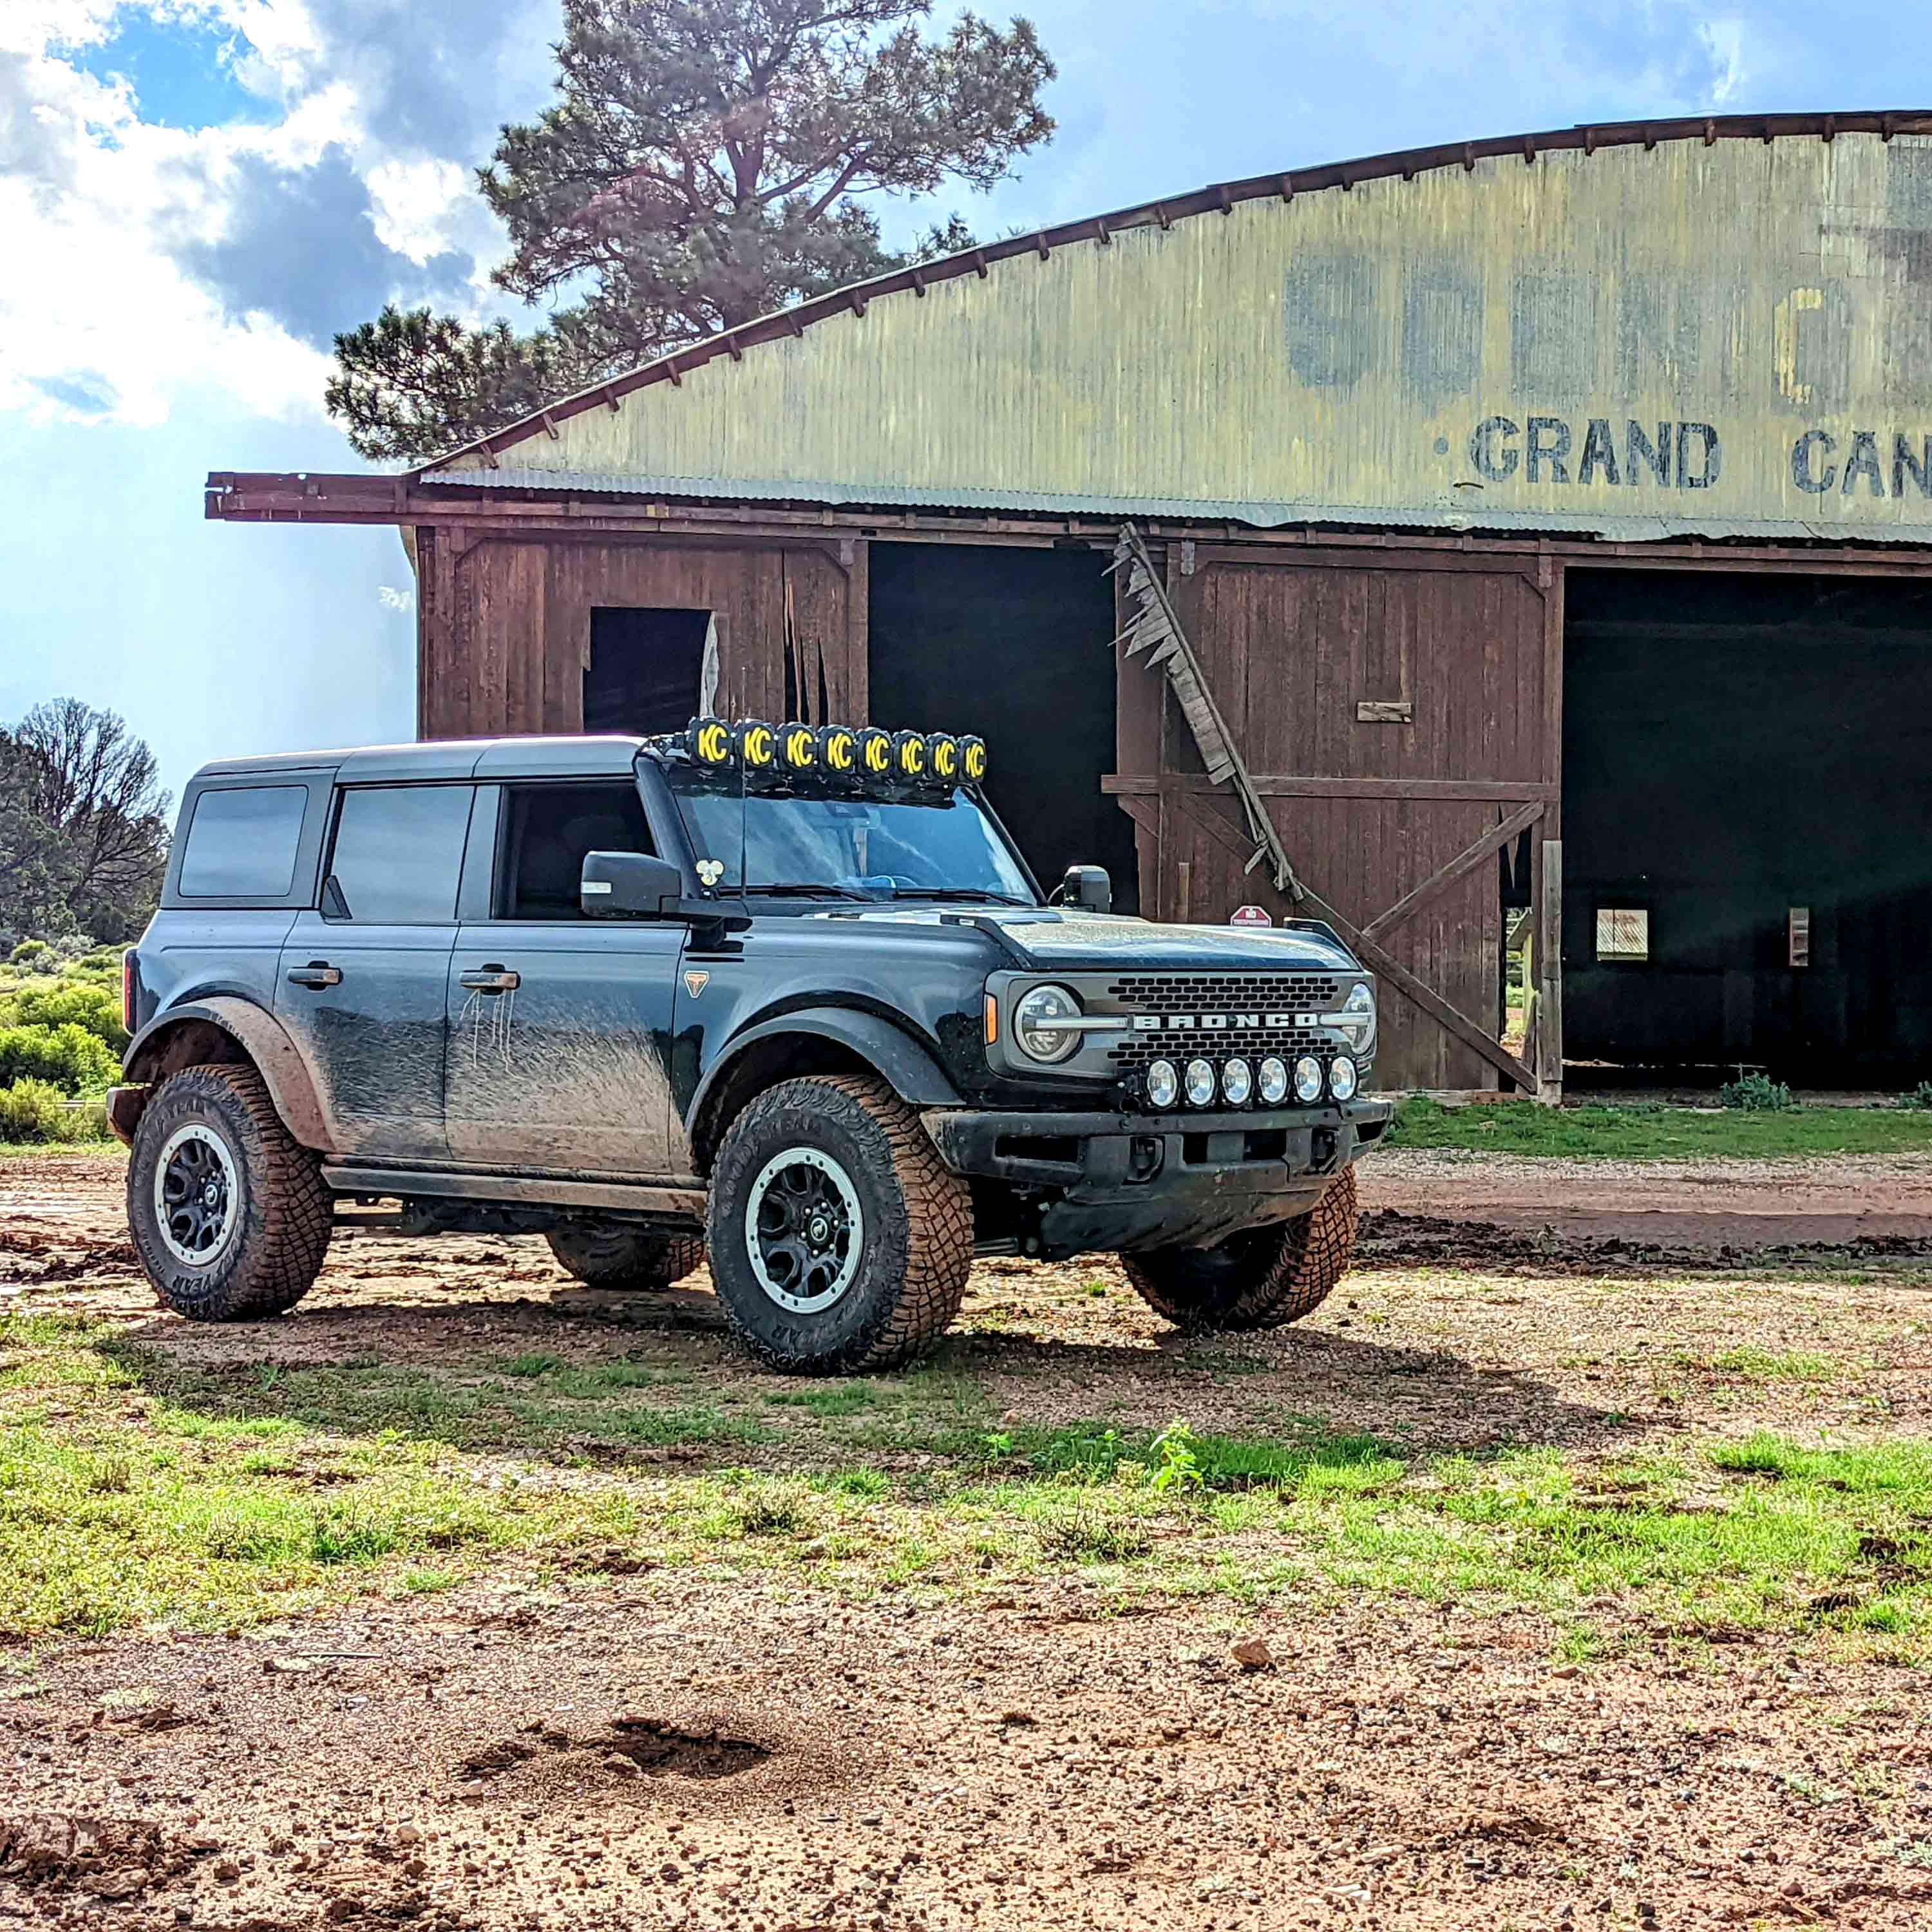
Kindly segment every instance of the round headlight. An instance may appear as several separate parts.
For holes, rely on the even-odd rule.
[[[1346,1056],[1339,1056],[1332,1060],[1329,1070],[1329,1080],[1331,1090],[1336,1101],[1346,1102],[1352,1098],[1357,1090],[1358,1074],[1355,1062]]]
[[[1376,1009],[1373,993],[1367,983],[1358,982],[1351,990],[1338,1010],[1322,1016],[1322,1024],[1340,1033],[1357,1057],[1366,1056],[1373,1042],[1376,1030]]]
[[[1049,983],[1033,988],[1020,998],[1014,1010],[1012,1036],[1023,1053],[1034,1060],[1050,1064],[1065,1060],[1078,1049],[1081,1036],[1076,1030],[1060,1028],[1054,1022],[1078,1018],[1082,1010],[1078,1000],[1068,988]]]
[[[1288,1089],[1289,1075],[1286,1064],[1278,1056],[1268,1056],[1261,1061],[1258,1076],[1258,1093],[1263,1103],[1271,1106],[1280,1104],[1286,1097]]]
[[[1179,1097],[1180,1079],[1178,1070],[1172,1061],[1161,1058],[1150,1064],[1145,1072],[1145,1089],[1148,1102],[1155,1110],[1165,1112],[1172,1108]]]
[[[1319,1100],[1322,1093],[1323,1076],[1321,1063],[1312,1056],[1303,1056],[1296,1060],[1294,1070],[1294,1089],[1296,1099],[1303,1104],[1312,1104]]]
[[[1222,1070],[1222,1085],[1223,1096],[1230,1106],[1240,1106],[1246,1104],[1253,1088],[1250,1066],[1246,1060],[1237,1058],[1229,1060]]]
[[[1213,1102],[1216,1092],[1216,1078],[1213,1064],[1204,1058],[1196,1058],[1188,1062],[1185,1072],[1185,1094],[1190,1104],[1196,1107],[1206,1107]]]

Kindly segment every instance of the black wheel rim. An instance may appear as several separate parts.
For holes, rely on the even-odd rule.
[[[852,1183],[837,1162],[819,1149],[800,1148],[778,1154],[763,1167],[752,1186],[746,1216],[748,1255],[760,1287],[778,1304],[794,1312],[814,1312],[832,1305],[845,1293],[856,1272],[863,1234],[862,1214]]]
[[[154,1192],[156,1215],[164,1241],[176,1260],[190,1265],[205,1265],[222,1252],[231,1231],[237,1192],[235,1166],[229,1151],[210,1128],[193,1123],[170,1137],[158,1166]]]

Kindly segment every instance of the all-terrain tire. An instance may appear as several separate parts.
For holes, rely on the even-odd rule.
[[[768,1366],[793,1374],[839,1374],[902,1364],[927,1348],[957,1316],[973,1258],[974,1228],[970,1191],[944,1164],[915,1112],[878,1079],[830,1075],[788,1081],[758,1096],[730,1124],[711,1174],[708,1244],[712,1280],[736,1334]],[[806,1310],[785,1305],[760,1277],[746,1220],[796,1168],[784,1170],[760,1190],[760,1177],[795,1150],[836,1170],[858,1204],[861,1227],[850,1279],[826,1305]]]
[[[1284,1325],[1308,1315],[1326,1298],[1345,1273],[1354,1246],[1358,1219],[1358,1197],[1354,1172],[1348,1168],[1334,1181],[1314,1209],[1301,1216],[1234,1236],[1214,1248],[1166,1248],[1120,1258],[1131,1283],[1154,1310],[1181,1329],[1195,1331],[1253,1330]]]
[[[700,1237],[672,1235],[644,1228],[592,1227],[555,1229],[546,1237],[555,1259],[575,1280],[592,1287],[635,1292],[659,1292],[674,1285],[704,1264],[705,1244]]]
[[[130,1232],[144,1268],[166,1306],[189,1319],[212,1322],[257,1320],[284,1313],[302,1298],[321,1268],[332,1233],[332,1203],[316,1156],[298,1143],[284,1126],[259,1072],[246,1065],[208,1064],[188,1068],[163,1082],[149,1100],[134,1132],[128,1171],[127,1198]],[[170,1248],[157,1201],[157,1178],[167,1170],[170,1144],[199,1151],[202,1171],[214,1177],[224,1196],[218,1237],[211,1237],[205,1259],[186,1259]]]

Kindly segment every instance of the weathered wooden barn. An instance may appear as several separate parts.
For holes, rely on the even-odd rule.
[[[681,725],[710,678],[721,710],[970,729],[992,746],[995,798],[1043,878],[1075,860],[1107,862],[1126,901],[1161,917],[1220,921],[1244,900],[1294,909],[1255,851],[1242,797],[1266,814],[1313,907],[1359,938],[1384,983],[1384,1080],[1425,1088],[1558,1088],[1607,1066],[1684,1073],[1745,1064],[1827,1085],[1932,1076],[1932,113],[1897,112],[1580,127],[1233,182],[912,268],[688,346],[405,476],[212,476],[211,518],[398,524],[418,571],[420,731],[431,736]],[[1124,522],[1144,537],[1240,760],[1240,783],[1210,778],[1162,674],[1115,646],[1126,594],[1109,568]],[[1503,1047],[1503,946],[1526,908],[1544,931],[1534,1037]]]

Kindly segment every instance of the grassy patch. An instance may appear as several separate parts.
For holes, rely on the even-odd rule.
[[[1547,1449],[1443,1456],[1293,1417],[1238,1433],[1124,1430],[1097,1422],[989,1430],[985,1396],[971,1378],[944,1366],[867,1383],[776,1389],[754,1420],[717,1399],[666,1400],[652,1364],[528,1357],[434,1371],[400,1366],[190,1371],[83,1323],[53,1317],[0,1322],[0,1634],[104,1630],[124,1624],[232,1624],[374,1591],[404,1597],[448,1589],[483,1570],[585,1576],[652,1565],[767,1577],[855,1594],[904,1587],[966,1592],[1049,1572],[1078,1570],[1107,1595],[1313,1599],[1335,1591],[1546,1611],[1580,1655],[1604,1640],[1596,1622],[1638,1617],[1670,1632],[1805,1635],[1932,1661],[1932,1443],[1909,1441],[1840,1448],[1765,1434],[1678,1453],[1588,1459]],[[1809,1376],[1808,1359],[1738,1353],[1724,1373]],[[688,1452],[669,1461],[632,1452],[668,1445]]]
[[[1932,1152],[1932,1111],[1800,1106],[1786,1112],[1754,1113],[1634,1105],[1549,1108],[1526,1102],[1446,1108],[1424,1097],[1402,1102],[1389,1144],[1404,1148],[1480,1150],[1533,1156],[1636,1160],[1696,1158],[1767,1160],[1838,1154],[1904,1154]]]

